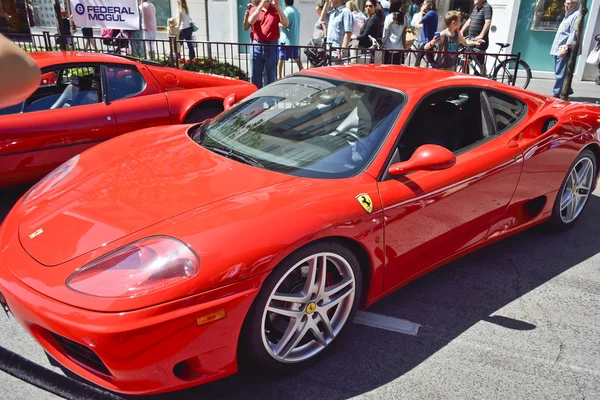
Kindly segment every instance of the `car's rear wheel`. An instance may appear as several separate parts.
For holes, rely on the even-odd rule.
[[[315,361],[331,345],[354,315],[359,304],[362,287],[362,278],[358,262],[355,256],[350,250],[338,243],[329,241],[316,243],[301,249],[284,260],[267,278],[248,315],[245,323],[243,337],[247,341],[241,346],[247,360],[260,368],[274,372],[284,372],[305,366]]]
[[[590,150],[584,150],[577,158],[572,165],[559,190],[554,205],[550,225],[558,230],[565,230],[571,228],[578,221],[583,210],[591,194],[596,175],[597,167],[597,163],[595,155]]]
[[[203,107],[199,106],[191,111],[185,118],[185,123],[198,123],[210,118],[213,118],[221,113],[223,110],[222,108],[214,107]]]

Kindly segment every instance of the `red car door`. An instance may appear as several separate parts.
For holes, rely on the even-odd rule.
[[[403,176],[383,180],[378,184],[385,217],[385,252],[386,260],[385,291],[421,273],[459,251],[475,244],[485,238],[492,224],[502,216],[510,202],[519,180],[523,163],[520,149],[508,147],[507,130],[498,131],[494,122],[495,115],[484,93],[477,89],[463,89],[457,88],[435,92],[419,103],[408,126],[403,132],[398,148],[401,160],[406,160],[419,145],[426,144],[437,144],[448,148],[456,153],[456,164],[449,169],[436,171],[417,171]],[[513,109],[512,122],[516,124],[524,119],[527,107],[519,101],[511,98]]]
[[[46,68],[42,71],[43,77],[40,87],[32,96],[23,103],[0,111],[0,187],[19,183],[36,181],[65,161],[101,141],[114,137],[116,133],[116,123],[113,109],[102,101],[102,89],[99,65],[70,64]]]
[[[163,90],[145,66],[109,64],[105,68],[106,83],[108,88],[107,95],[108,101],[114,111],[117,122],[117,133],[121,134],[145,128],[170,124],[170,115],[166,96]]]

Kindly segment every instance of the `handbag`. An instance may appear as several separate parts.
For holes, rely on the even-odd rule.
[[[199,30],[198,26],[192,21],[190,24],[190,25],[192,28],[193,32],[195,32]]]
[[[415,28],[413,27],[408,27],[404,32],[404,36],[405,49],[410,49],[417,38]]]
[[[586,59],[586,63],[588,64],[597,65],[600,63],[600,46],[596,44],[596,46],[590,53]]]

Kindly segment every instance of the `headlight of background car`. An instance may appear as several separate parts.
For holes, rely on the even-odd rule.
[[[76,155],[58,167],[47,175],[40,181],[31,188],[25,196],[22,202],[24,205],[34,200],[52,188],[68,175],[76,165],[79,160],[79,155]]]
[[[200,261],[197,255],[187,246],[179,240],[169,237],[150,237],[130,244],[120,248],[100,258],[77,270],[68,278],[66,283],[69,288],[75,291],[94,296],[113,298],[125,298],[138,296],[169,287],[191,278],[197,274],[200,268]]]

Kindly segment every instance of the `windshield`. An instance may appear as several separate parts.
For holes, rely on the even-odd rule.
[[[210,123],[202,125],[190,134],[194,141],[220,154],[266,169],[295,176],[325,178],[340,178],[353,176],[364,170],[374,158],[396,119],[405,100],[402,93],[361,84],[307,77],[291,77],[263,88]]]

